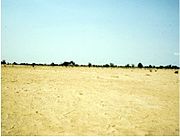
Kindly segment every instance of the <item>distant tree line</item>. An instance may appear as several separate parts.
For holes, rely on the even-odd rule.
[[[112,63],[101,65],[94,65],[90,63],[89,63],[86,65],[79,65],[77,64],[73,61],[68,62],[66,61],[62,63],[58,64],[57,64],[53,62],[50,64],[46,64],[38,63],[40,64],[34,63],[19,63],[19,64],[15,62],[11,63],[6,63],[5,59],[4,61],[3,59],[1,62],[2,65],[21,65],[34,66],[32,67],[37,66],[62,66],[69,67],[67,66],[75,67],[79,67],[77,66],[84,67],[95,67],[110,68],[108,67],[113,68],[149,68],[164,69],[179,69],[179,67],[177,66],[170,65],[164,66],[160,65],[160,66],[151,65],[145,66],[144,67],[142,63],[138,63],[136,67],[134,64],[129,65],[131,64],[128,64],[124,66],[119,66]]]

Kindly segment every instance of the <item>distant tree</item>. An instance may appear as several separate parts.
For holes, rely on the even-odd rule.
[[[24,63],[20,63],[20,65],[27,65]]]
[[[135,66],[134,64],[131,65],[133,69]]]
[[[93,65],[90,63],[88,63],[88,67],[91,67]]]
[[[105,64],[105,65],[102,66],[104,67],[109,67],[109,64]]]
[[[128,68],[131,66],[128,64],[126,65],[124,66]]]
[[[114,64],[112,63],[110,63],[110,67],[114,67]]]
[[[19,65],[15,62],[13,62],[13,65]]]
[[[75,62],[74,61],[70,61],[69,64],[69,65],[74,66],[75,66]]]
[[[2,59],[1,64],[6,64],[6,62],[7,61],[3,60]]]
[[[149,68],[152,68],[152,65],[149,65]]]
[[[138,68],[143,68],[143,67],[142,63],[139,63],[138,66]]]
[[[179,69],[179,67],[177,66],[173,66],[170,68],[175,69]]]
[[[166,65],[168,66],[164,66],[166,67],[164,68],[171,69],[171,65]]]
[[[51,66],[55,66],[54,62],[53,62],[49,65]]]
[[[65,66],[67,67],[68,66],[75,66],[75,62],[71,61],[69,62],[65,62],[60,65]]]
[[[60,65],[62,66],[68,66],[69,63],[67,62],[65,62]]]
[[[35,63],[32,63],[33,68],[35,65]]]

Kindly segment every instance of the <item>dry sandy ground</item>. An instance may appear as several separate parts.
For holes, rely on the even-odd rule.
[[[179,85],[178,74],[173,73],[176,70],[159,70],[156,72],[143,69],[99,68],[66,67],[48,67],[14,66],[2,67],[2,91],[1,95],[2,99],[1,109],[2,113],[2,135],[94,135],[179,135]]]

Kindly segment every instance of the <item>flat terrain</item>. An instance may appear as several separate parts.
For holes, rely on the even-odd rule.
[[[2,87],[1,94],[2,101],[1,104],[2,135],[94,135],[179,135],[179,81],[178,79],[179,75],[174,73],[176,70],[158,70],[152,69],[151,73],[149,69],[96,68],[74,67],[55,67],[47,66],[43,67],[37,66],[34,67],[30,66],[2,66],[1,73],[2,73],[1,82]]]

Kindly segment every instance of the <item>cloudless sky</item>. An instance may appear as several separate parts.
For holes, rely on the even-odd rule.
[[[104,64],[112,62],[117,65],[135,64],[136,65],[140,62],[145,65],[166,65],[170,64],[179,65],[179,0],[2,0],[2,30],[2,34],[1,58],[6,60],[8,62],[24,62],[49,63],[53,62],[58,64],[63,62],[72,60],[76,63],[81,64],[88,64],[89,61],[93,64]]]

